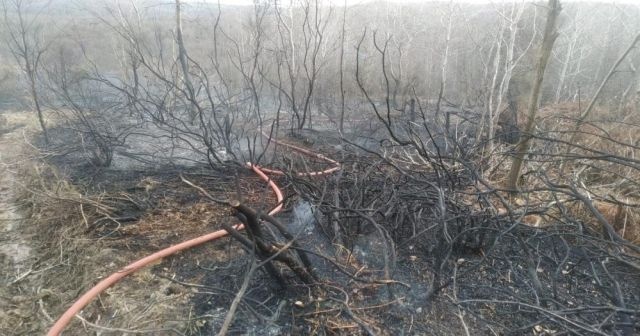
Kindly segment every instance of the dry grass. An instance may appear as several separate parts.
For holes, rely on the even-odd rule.
[[[624,158],[634,159],[640,156],[637,135],[640,131],[640,116],[632,110],[622,111],[621,115],[616,115],[603,108],[595,109],[592,115],[580,128],[580,132],[572,138],[570,133],[560,133],[565,130],[573,130],[576,122],[565,117],[575,118],[578,114],[577,104],[565,104],[556,108],[550,107],[542,111],[548,122],[543,121],[542,128],[554,132],[556,137],[566,141],[573,141],[584,148],[571,149],[574,153],[588,158],[566,162],[566,176],[562,176],[556,167],[548,166],[547,170],[556,174],[555,179],[560,181],[564,178],[577,178],[583,187],[583,193],[593,198],[595,207],[624,239],[640,244],[640,193],[636,183],[640,182],[640,170],[626,165],[607,160],[592,159],[587,156],[598,156],[597,152]],[[584,205],[576,203],[570,206],[570,210],[575,217],[602,230],[589,211],[584,209]],[[613,202],[604,200],[618,200],[622,203]]]
[[[636,207],[627,206],[600,201],[595,201],[594,206],[613,227],[619,235],[628,241],[640,245],[640,209]],[[575,210],[579,214],[584,214],[580,217],[587,218],[592,218],[592,215],[585,209],[583,205],[579,205]],[[600,228],[600,224],[593,220],[587,222],[595,227]]]
[[[597,200],[592,202],[597,211],[601,213],[606,221],[611,224],[617,233],[622,237],[628,241],[635,244],[640,244],[640,208],[633,206],[628,206]],[[606,233],[602,225],[586,207],[583,203],[576,201],[570,202],[563,202],[563,206],[567,211],[567,215],[582,222],[595,233]],[[531,214],[523,216],[522,223],[529,226],[541,228],[551,226],[563,216],[557,207],[553,207],[544,214]]]
[[[30,257],[25,263],[25,268],[13,271],[15,267],[9,260],[1,259],[3,268],[7,271],[6,279],[7,285],[0,286],[0,335],[29,335],[44,334],[53,321],[80,295],[103,277],[127,264],[148,251],[130,251],[117,248],[118,244],[97,238],[88,229],[96,220],[110,214],[112,208],[104,195],[89,196],[60,176],[53,167],[40,160],[41,154],[23,141],[34,129],[33,116],[23,113],[8,115],[9,125],[28,125],[3,138],[4,146],[11,145],[13,162],[17,162],[2,173],[11,175],[15,185],[12,202],[20,208],[19,212],[24,219],[11,234],[24,238],[30,248]],[[82,312],[82,318],[77,318],[67,329],[66,335],[85,335],[98,330],[103,334],[123,334],[127,330],[166,330],[179,330],[184,331],[193,327],[187,310],[190,294],[166,280],[154,275],[147,269],[109,289]]]
[[[579,133],[573,134],[579,114],[578,103],[563,103],[542,108],[537,115],[537,132],[544,138],[553,138],[561,141],[534,140],[532,151],[539,153],[529,161],[523,172],[524,176],[520,183],[525,189],[538,189],[526,195],[527,202],[518,202],[518,199],[512,199],[512,207],[519,213],[536,210],[536,206],[551,204],[559,200],[567,209],[570,216],[588,225],[597,232],[602,232],[601,225],[581,202],[571,201],[566,195],[558,194],[559,199],[555,199],[551,193],[546,190],[546,184],[536,174],[541,171],[556,184],[576,183],[580,192],[592,199],[595,207],[623,238],[635,243],[640,243],[640,191],[636,184],[640,182],[640,170],[628,165],[617,163],[598,153],[632,159],[640,157],[640,149],[637,135],[640,131],[640,116],[632,110],[621,111],[619,116],[603,108],[596,108],[589,119],[580,126]],[[487,179],[497,186],[504,186],[511,164],[510,155],[497,155],[490,158],[486,172]],[[524,215],[521,220],[524,224],[535,227],[546,227],[556,222],[561,215],[556,207],[551,207],[548,213]],[[552,155],[565,155],[569,149],[572,155],[585,157],[577,159],[561,161],[559,157]],[[510,149],[509,145],[497,144],[496,152],[508,153]],[[506,213],[506,209],[496,202],[498,209]],[[580,147],[567,146],[567,142],[576,144]],[[522,116],[518,119],[522,122],[526,119]]]
[[[202,235],[218,229],[220,229],[211,223],[219,223],[227,218],[231,213],[230,208],[206,202],[200,202],[186,206],[180,204],[174,200],[165,199],[157,206],[158,210],[149,213],[136,222],[121,228],[118,232],[125,237],[109,243],[113,246],[140,246],[140,242],[144,242],[144,250],[159,249],[168,246],[171,242],[182,241]]]

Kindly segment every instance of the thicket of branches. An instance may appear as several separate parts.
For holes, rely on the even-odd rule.
[[[243,292],[257,268],[262,267],[283,286],[297,282],[330,297],[368,334],[384,327],[369,324],[350,309],[347,299],[337,299],[339,291],[326,274],[317,274],[309,257],[329,259],[334,268],[359,282],[384,286],[392,302],[417,280],[403,273],[416,255],[423,262],[424,302],[446,295],[466,329],[465,316],[474,316],[474,327],[487,326],[496,332],[631,335],[639,331],[640,217],[640,139],[640,74],[635,67],[639,59],[640,6],[570,3],[560,9],[558,2],[472,5],[453,2],[397,5],[382,3],[344,7],[323,5],[318,1],[293,1],[293,6],[264,0],[247,7],[184,3],[118,2],[69,9],[67,4],[51,4],[52,11],[22,0],[5,0],[3,32],[9,47],[1,57],[14,56],[16,67],[1,69],[8,76],[21,76],[37,115],[49,114],[56,124],[40,119],[48,150],[59,155],[83,155],[95,167],[117,166],[124,158],[145,164],[197,162],[215,170],[268,162],[289,172],[282,178],[296,201],[310,204],[316,224],[333,245],[354,253],[363,237],[378,242],[379,265],[367,275],[351,272],[347,261],[298,243],[298,236],[281,222],[239,201],[213,200],[231,206],[249,229],[246,236],[225,225],[233,237],[260,262],[252,262]],[[341,162],[343,168],[336,175],[319,179],[297,174],[323,165],[295,156],[268,141],[263,133],[301,140]],[[298,279],[286,279],[275,266],[276,262],[287,266]],[[522,163],[507,182],[513,156]],[[228,329],[236,306],[223,325]],[[160,147],[140,146],[144,141]]]

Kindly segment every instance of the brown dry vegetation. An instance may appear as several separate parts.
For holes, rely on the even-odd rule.
[[[17,207],[21,219],[11,231],[3,232],[2,240],[20,237],[29,255],[22,265],[14,265],[10,255],[2,258],[2,268],[6,270],[0,292],[0,334],[7,335],[44,334],[55,318],[61,315],[78,296],[95,284],[96,280],[155,250],[212,230],[212,224],[227,216],[230,211],[208,203],[197,203],[184,207],[174,197],[168,196],[159,200],[157,210],[145,215],[132,225],[120,226],[114,218],[114,211],[124,202],[133,202],[132,198],[120,192],[94,194],[71,183],[52,166],[45,161],[43,156],[25,141],[30,138],[33,122],[30,114],[16,113],[9,116],[9,125],[21,127],[2,137],[3,158],[3,175],[11,180],[13,195],[9,201]],[[82,317],[75,320],[67,329],[66,335],[85,335],[93,330],[108,334],[121,334],[128,330],[161,334],[172,330],[181,333],[197,326],[198,320],[190,319],[187,307],[193,295],[190,291],[164,278],[159,277],[150,269],[145,269],[126,279],[117,286],[108,290],[96,301],[83,310]],[[159,185],[150,178],[143,178],[138,185],[145,195],[151,193]],[[179,196],[177,182],[172,186],[164,186]]]
[[[218,229],[221,222],[233,222],[231,208],[203,199],[175,175],[145,173],[113,180],[111,176],[91,178],[111,182],[108,188],[97,191],[78,182],[72,183],[47,161],[47,154],[39,152],[29,144],[32,134],[33,120],[21,114],[9,116],[9,123],[22,126],[3,137],[3,145],[19,149],[11,160],[20,164],[7,165],[16,191],[11,201],[19,206],[24,219],[14,233],[26,238],[31,249],[27,270],[7,278],[8,285],[0,290],[0,305],[10,308],[2,311],[0,331],[9,334],[41,333],[80,295],[99,279],[132,261],[171,244]],[[82,335],[92,332],[115,334],[132,332],[196,334],[217,329],[210,321],[223,318],[203,309],[224,295],[228,298],[217,303],[224,306],[235,287],[216,287],[229,284],[228,271],[212,275],[202,263],[237,268],[242,251],[217,242],[171,257],[135,274],[108,290],[86,308],[67,330],[69,335]],[[446,287],[425,307],[410,294],[389,299],[384,297],[387,286],[374,283],[350,282],[347,289],[326,282],[327,292],[316,297],[294,289],[288,295],[294,322],[292,329],[305,333],[355,334],[364,328],[381,335],[392,335],[384,322],[394,318],[413,328],[441,333],[463,333],[465,328],[482,330],[482,319],[467,313],[451,301],[458,293],[457,287]],[[602,227],[581,203],[570,199],[560,199],[548,190],[526,192],[515,197],[501,191],[491,197],[500,219],[510,214],[523,223],[541,230],[553,230],[557,222],[568,216],[582,221],[593,237],[602,235]],[[594,198],[593,205],[624,239],[637,243],[639,222],[635,194],[607,175],[598,180],[592,172],[589,183],[600,187],[581,190]],[[249,204],[262,208],[274,203],[273,197],[257,178],[247,174],[236,182],[231,178],[196,173],[188,178],[221,196],[234,197],[238,189]],[[336,246],[335,260],[346,270],[361,277],[374,278],[382,276],[381,271],[359,260],[349,247]],[[436,275],[426,258],[416,251],[408,250],[403,270],[413,282],[432,282]],[[395,164],[419,174],[430,174],[431,168],[416,153],[392,148],[386,155]],[[278,159],[282,168],[302,171],[324,166],[319,162],[305,161],[295,155]],[[488,178],[497,187],[509,167],[499,160],[489,162]],[[484,213],[470,188],[459,195],[462,203],[476,211],[472,216]],[[510,275],[497,275],[490,267],[482,266],[478,270],[487,281],[511,283]],[[533,171],[546,167],[549,175],[559,177],[559,168],[532,159],[527,169]],[[497,304],[488,304],[479,310],[484,318],[502,320]],[[396,180],[403,178],[393,166],[381,165],[375,174]],[[464,268],[468,261],[483,255],[484,249],[456,261],[453,269]],[[356,157],[345,159],[347,173],[370,168],[358,166]],[[540,179],[528,177],[529,189],[545,186]],[[406,307],[412,313],[398,316],[392,307]],[[571,172],[581,169],[577,160],[564,168]],[[342,297],[345,289],[348,294],[348,304],[328,298]],[[614,199],[629,205],[608,203],[607,195],[619,195]],[[553,108],[544,109],[546,121],[554,118]],[[500,200],[498,194],[510,199],[508,211]],[[588,166],[592,171],[604,171],[610,167]],[[9,260],[2,260],[5,268],[16,269]],[[310,142],[298,141],[299,146],[309,146]],[[214,295],[211,288],[224,291]],[[288,196],[293,197],[294,191],[288,188]]]
[[[605,160],[598,160],[599,157],[617,156],[621,158],[637,158],[640,154],[640,149],[637,135],[640,131],[640,117],[630,109],[622,112],[627,117],[621,122],[615,122],[615,117],[605,108],[597,108],[594,112],[593,121],[585,122],[577,133],[570,131],[574,129],[578,115],[578,103],[563,103],[542,108],[539,112],[538,131],[538,150],[534,145],[533,156],[525,171],[522,183],[525,189],[538,190],[530,192],[512,199],[512,209],[523,213],[522,222],[535,227],[544,227],[552,224],[562,217],[558,204],[566,207],[567,214],[584,222],[596,232],[602,232],[602,226],[586,208],[582,203],[565,196],[556,200],[556,195],[545,188],[545,182],[537,177],[528,175],[544,171],[547,178],[558,181],[576,178],[581,181],[580,190],[591,198],[595,207],[623,238],[635,244],[640,243],[640,193],[636,184],[640,179],[640,171],[631,167]],[[510,166],[508,156],[496,156],[495,161],[489,162],[488,179],[496,185],[504,184]],[[564,161],[561,165],[555,160],[544,156],[551,154],[565,154],[569,148],[576,159]],[[502,145],[496,150],[508,152],[509,147]],[[569,145],[571,141],[578,144],[577,148]],[[496,200],[496,206],[507,212]],[[525,214],[543,211],[543,214]],[[538,161],[535,153],[540,153]]]
[[[3,334],[43,334],[54,318],[60,315],[77,296],[95,281],[96,276],[104,276],[104,265],[115,267],[124,266],[133,255],[129,253],[115,253],[100,240],[87,235],[87,225],[97,219],[109,214],[110,209],[102,203],[99,197],[84,196],[78,188],[59,176],[55,169],[42,161],[41,157],[19,137],[19,132],[14,132],[3,138],[5,153],[13,153],[11,160],[20,162],[11,166],[12,172],[4,172],[5,176],[11,174],[16,192],[12,201],[19,206],[20,213],[24,218],[16,229],[18,235],[28,238],[30,257],[19,274],[3,287],[1,295],[3,310],[0,328]],[[124,297],[114,292],[101,297],[103,307],[110,307],[115,311],[135,308],[141,301],[135,300],[136,293],[135,286],[127,286],[134,288]],[[85,335],[87,331],[77,321],[70,329],[70,334]],[[88,315],[105,315],[105,310],[95,304],[86,311]],[[138,291],[148,288],[147,285],[138,286]],[[13,265],[4,265],[4,269],[11,270]],[[3,164],[10,165],[11,161],[4,159]]]

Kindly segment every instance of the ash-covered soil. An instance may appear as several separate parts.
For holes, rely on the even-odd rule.
[[[633,255],[604,240],[599,232],[583,223],[561,221],[543,228],[531,228],[503,215],[489,216],[470,206],[463,214],[489,222],[484,243],[472,247],[460,245],[444,252],[437,249],[436,233],[426,229],[418,234],[391,221],[393,214],[384,214],[389,221],[381,223],[388,236],[370,226],[358,224],[338,242],[330,226],[332,213],[297,191],[292,176],[273,177],[285,192],[285,210],[277,216],[308,255],[319,282],[315,285],[303,284],[287,267],[278,266],[286,281],[284,288],[263,269],[257,270],[238,308],[230,333],[236,335],[432,335],[512,335],[593,334],[631,335],[639,332],[640,278]],[[30,324],[29,331],[43,332],[53,319],[101,277],[138,258],[175,243],[220,229],[223,222],[234,224],[239,222],[231,208],[211,201],[180,180],[180,174],[217,197],[240,198],[256,210],[267,211],[276,203],[271,191],[259,178],[237,163],[216,171],[202,165],[154,165],[138,161],[137,166],[117,164],[110,168],[95,168],[73,154],[51,155],[41,159],[54,166],[61,180],[70,181],[82,197],[104,204],[106,213],[91,214],[89,204],[69,210],[79,216],[61,225],[80,227],[70,238],[90,242],[74,249],[93,261],[76,275],[81,278],[74,291],[61,291],[59,283],[49,281],[46,293],[25,291],[26,286],[41,285],[44,277],[54,275],[46,268],[68,272],[74,269],[54,263],[33,263],[33,259],[44,258],[43,237],[33,237],[33,231],[19,231],[21,213],[15,210],[10,161],[16,161],[2,152],[5,171],[1,196],[3,228],[1,245],[3,267],[10,270],[3,279],[2,303],[7,321]],[[160,335],[182,334],[207,335],[218,332],[249,267],[250,255],[236,240],[225,238],[176,254],[114,286],[81,314],[88,324],[73,323],[69,334],[81,334],[94,330],[112,334],[138,330]],[[347,178],[367,162],[383,165],[382,160],[368,151],[378,150],[385,144],[374,141],[376,131],[342,135],[331,132],[305,130],[284,138],[287,142],[317,151],[343,162]],[[267,156],[263,162],[295,172],[326,168],[326,163],[280,152]],[[336,177],[325,177],[317,194],[330,193]],[[431,201],[426,200],[417,207],[437,220]],[[392,167],[384,167],[377,173],[398,180]],[[2,137],[6,148],[20,141],[14,132],[15,137]],[[393,246],[393,259],[387,263],[389,244]],[[30,312],[43,321],[31,323]],[[354,223],[354,217],[345,216],[344,223]],[[380,188],[371,187],[370,192],[383,193]],[[78,263],[76,259],[66,259],[68,264]]]

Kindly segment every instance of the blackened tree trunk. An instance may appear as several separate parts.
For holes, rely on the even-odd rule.
[[[555,41],[558,35],[556,28],[556,22],[560,12],[561,8],[559,0],[548,0],[548,14],[542,44],[539,50],[539,55],[536,67],[536,74],[531,91],[527,114],[527,120],[522,137],[516,147],[516,152],[512,160],[512,164],[507,183],[507,187],[513,191],[517,191],[517,186],[525,156],[527,155],[530,147],[536,114],[538,107],[541,85],[543,80],[546,67]]]

